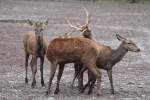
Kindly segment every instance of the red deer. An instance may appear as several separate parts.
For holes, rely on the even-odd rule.
[[[34,31],[29,32],[24,35],[24,41],[23,39],[25,54],[25,71],[26,69],[25,83],[28,83],[28,79],[27,75],[28,69],[28,60],[30,55],[32,55],[31,63],[29,64],[31,64],[32,76],[32,85],[30,86],[34,87],[36,84],[35,76],[37,71],[37,60],[39,56],[41,62],[40,63],[41,80],[41,82],[42,86],[46,85],[44,84],[43,73],[43,69],[44,57],[46,52],[47,46],[47,40],[45,36],[43,34],[43,30],[44,26],[48,24],[48,20],[45,22],[44,23],[40,22],[35,22],[28,20],[28,22],[27,20],[28,24],[34,27]]]
[[[60,65],[59,67],[59,71],[57,77],[57,85],[55,91],[56,95],[59,91],[59,83],[64,69],[64,65],[67,63],[81,63],[87,67],[92,74],[93,72],[94,77],[97,78],[97,94],[100,94],[100,88],[101,78],[101,74],[99,70],[98,70],[96,66],[96,62],[99,52],[99,46],[93,41],[89,39],[80,37],[76,37],[72,38],[66,38],[68,39],[57,38],[53,40],[52,40],[47,49],[47,53],[46,54],[47,58],[51,63],[50,69],[51,71],[48,85],[47,96],[50,92],[50,90],[53,78],[55,74],[58,63]]]
[[[116,34],[117,39],[120,41],[121,41],[121,43],[119,47],[115,50],[110,47],[111,46],[99,45],[100,49],[101,48],[99,52],[100,52],[97,60],[96,64],[98,68],[106,70],[110,81],[111,87],[111,93],[114,94],[113,80],[112,77],[112,70],[113,66],[123,59],[123,58],[128,51],[137,52],[141,51],[140,50],[135,44],[135,43],[130,40],[123,37],[118,34]],[[91,74],[89,74],[89,79],[87,83],[83,88],[81,91],[82,92],[84,91],[87,86],[89,86],[89,90],[88,93],[89,95],[92,91],[92,88],[96,80],[97,79],[93,78]],[[84,67],[83,66],[82,70],[81,70],[78,72],[77,73],[75,76],[72,84],[73,84],[76,77],[81,74],[83,77],[82,73],[83,75],[83,72],[88,68]]]
[[[86,17],[85,24],[79,26],[75,26],[71,23],[69,19],[66,18],[66,20],[68,24],[70,27],[75,29],[76,30],[81,32],[82,36],[81,37],[87,38],[93,40],[93,35],[90,29],[89,30],[89,25],[91,21],[89,13],[86,8],[83,7],[85,11],[86,15]],[[75,70],[75,74],[74,74],[75,76],[80,69],[81,71],[81,69],[83,65],[79,63],[75,63],[74,66]],[[83,86],[83,78],[82,80],[83,76],[81,74],[79,78],[78,76],[78,86],[80,90]],[[73,84],[71,84],[71,87],[73,87]]]

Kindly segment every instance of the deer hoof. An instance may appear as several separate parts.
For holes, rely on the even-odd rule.
[[[32,82],[32,83],[31,87],[34,88],[36,84],[36,82]]]
[[[28,79],[26,77],[25,79],[25,83],[27,84],[28,83]]]
[[[101,94],[101,92],[97,92],[97,96],[100,96]]]
[[[92,90],[89,90],[88,93],[89,96],[92,92]]]
[[[45,87],[45,83],[43,82],[41,82],[42,87]]]
[[[46,91],[46,92],[45,96],[49,96],[50,92],[51,91]]]
[[[59,93],[59,89],[56,89],[54,93],[54,94],[58,94]]]
[[[79,90],[81,94],[82,93],[84,92],[84,89],[81,89]]]
[[[113,94],[115,94],[113,89],[112,91],[111,89],[111,94],[115,95]]]

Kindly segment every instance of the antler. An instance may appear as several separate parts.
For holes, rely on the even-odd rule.
[[[90,17],[89,14],[88,10],[84,7],[82,8],[85,10],[86,14],[86,20],[85,25],[82,25],[78,24],[79,26],[78,27],[71,24],[71,23],[68,18],[65,18],[70,27],[75,28],[77,30],[82,31],[87,28],[90,22],[91,21],[89,17]]]
[[[76,26],[72,25],[68,18],[65,18],[70,27],[77,29],[77,30],[81,30],[81,28]]]
[[[73,31],[65,33],[65,35],[64,33],[65,37],[71,36],[72,33],[76,31],[74,29]]]
[[[90,22],[91,22],[90,17],[88,10],[84,7],[82,8],[84,9],[86,13],[86,17],[85,26],[88,26]]]

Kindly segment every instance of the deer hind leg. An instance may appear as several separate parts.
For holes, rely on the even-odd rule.
[[[92,73],[88,71],[88,80],[92,80],[90,84],[88,94],[91,94],[93,90],[95,82],[96,82],[96,79]]]
[[[81,81],[82,79],[81,83],[83,85],[83,74],[83,73],[88,69],[84,66],[80,68],[82,69],[78,71],[74,77],[73,81],[71,85],[72,87],[74,83],[76,78],[80,76],[81,78],[82,77]],[[80,91],[83,87],[82,85],[81,89],[79,89]],[[81,76],[79,75],[82,75],[82,76]]]
[[[50,93],[50,90],[52,82],[53,79],[57,68],[57,61],[53,62],[52,61],[51,67],[50,65],[51,71],[48,84],[48,88],[46,94],[47,95],[51,94]]]
[[[58,73],[57,78],[57,85],[54,93],[57,94],[58,94],[59,90],[59,86],[60,80],[62,76],[64,69],[65,64],[64,66],[64,64],[60,64]]]
[[[82,68],[83,68],[83,65],[78,63],[76,63],[74,64],[75,74],[74,75],[73,81],[71,85],[72,88],[74,84],[74,81],[75,81],[76,77],[78,78],[78,88],[79,88],[79,91],[83,87],[83,74],[80,73]],[[80,73],[80,74],[79,74]],[[78,77],[77,76],[78,76]]]
[[[26,74],[25,79],[25,83],[28,83],[28,75],[27,77],[28,69],[28,65],[29,53],[25,52],[25,69],[26,73],[24,74]]]
[[[94,85],[96,81],[96,78],[92,80],[90,85],[89,88],[88,94],[91,94],[93,91]]]
[[[41,56],[40,59],[41,63],[40,61],[40,66],[41,78],[41,85],[44,86],[45,86],[43,75],[43,68],[44,60],[44,56]]]
[[[74,63],[74,70],[75,68],[74,76],[73,80],[70,86],[72,87],[70,88],[73,88],[76,77],[76,76],[78,72],[78,64],[76,63]]]
[[[78,66],[79,68],[79,64],[77,63],[75,63],[74,66],[75,71],[73,80],[71,86],[72,88],[74,85],[74,83],[77,76],[79,72],[80,72]]]
[[[82,89],[81,92],[83,93],[87,86],[88,87],[89,87],[88,95],[89,94],[93,93],[92,92],[92,90],[96,80],[95,76],[89,71],[88,72],[88,81]]]
[[[92,80],[91,79],[89,80],[88,81],[83,87],[80,91],[82,93],[85,91],[86,87],[89,87],[91,83]]]
[[[108,70],[107,72],[111,86],[111,94],[114,94],[114,89],[113,84],[112,71],[113,70]]]
[[[83,87],[83,72],[81,72],[77,78],[78,78],[78,87],[80,91]],[[83,64],[80,64],[78,67],[78,71],[82,71],[83,66],[84,68]],[[84,69],[84,71],[85,71],[85,70]]]
[[[97,80],[97,93],[98,97],[101,93],[100,91],[101,79],[101,72],[97,69],[96,65],[97,64],[92,61],[91,63],[89,62],[88,64],[84,64],[88,66],[87,67],[89,70],[94,76]]]
[[[33,56],[31,60],[31,64],[32,76],[32,82],[31,86],[34,88],[36,84],[36,81],[35,77],[37,70],[37,56]]]

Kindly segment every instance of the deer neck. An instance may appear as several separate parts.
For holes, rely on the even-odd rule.
[[[43,48],[43,32],[42,35],[36,36],[37,44],[37,52],[40,57],[41,53],[41,52]]]
[[[124,48],[122,42],[119,47],[115,50],[114,49],[111,57],[110,60],[113,65],[114,65],[118,62],[122,60],[125,55],[128,51],[128,50]]]
[[[82,33],[85,38],[92,39],[92,33],[87,30],[86,31]]]

